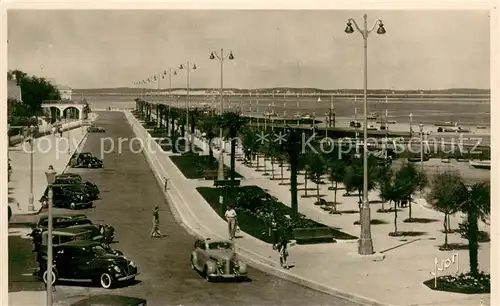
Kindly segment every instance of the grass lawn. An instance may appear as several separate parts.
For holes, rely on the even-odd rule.
[[[170,158],[178,168],[182,172],[186,178],[191,179],[197,179],[204,178],[204,170],[211,170],[218,171],[218,161],[214,158],[210,159],[209,155],[203,155],[185,154],[187,155],[175,156],[170,156]],[[227,179],[229,176],[230,169],[226,166],[224,166],[224,171]],[[241,178],[242,176],[236,172],[235,174],[236,178]]]
[[[236,209],[238,210],[238,223],[242,231],[256,238],[268,243],[272,243],[271,238],[269,235],[269,227],[264,221],[249,213]],[[223,218],[225,207],[221,208],[219,202],[220,189],[208,187],[198,187],[197,190],[218,214]],[[226,188],[224,192],[224,203],[234,203],[238,192],[248,189],[257,194],[262,194],[263,198],[267,193],[258,186],[243,186],[235,188]],[[344,239],[358,239],[356,237],[340,231],[334,228],[330,228],[335,239],[341,240]],[[286,214],[291,215],[292,211],[289,207],[280,202],[276,202],[277,207],[276,208]],[[316,222],[305,218],[303,227],[327,227],[324,225]]]

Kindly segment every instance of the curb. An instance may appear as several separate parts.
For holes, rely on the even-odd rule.
[[[271,261],[253,252],[241,247],[237,247],[238,253],[242,257],[254,267],[267,273],[309,288],[353,302],[360,304],[374,306],[392,306],[392,305],[381,303],[371,299],[363,297],[353,293],[343,292],[337,289],[323,285],[312,280],[295,275],[293,273],[274,267]],[[200,236],[184,219],[177,206],[168,194],[168,192],[163,191],[175,220],[192,235],[199,238]],[[151,157],[147,157],[148,162],[160,186],[163,187],[162,177],[156,172],[158,172],[152,164]],[[194,221],[209,231],[207,232],[212,232],[210,229],[199,222],[189,207],[188,209],[191,215],[194,216]],[[130,124],[130,116],[134,116],[130,113],[125,116]],[[146,155],[152,154],[147,151],[143,153]],[[134,132],[138,137],[137,133],[134,128]],[[218,236],[220,235],[214,234],[212,236]],[[144,127],[136,127],[139,129]],[[260,259],[255,259],[256,257]]]

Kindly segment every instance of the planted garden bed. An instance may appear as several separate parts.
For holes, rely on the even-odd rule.
[[[465,273],[456,275],[449,275],[441,276],[437,278],[437,288],[435,285],[435,279],[433,278],[426,281],[423,284],[433,290],[440,291],[444,291],[458,293],[469,294],[490,293],[491,289],[490,284],[490,275],[481,272],[475,275],[469,273]]]
[[[209,187],[201,187],[197,188],[198,191],[218,214],[222,218],[224,217],[225,207],[220,207],[219,197],[222,190],[224,198],[224,203],[233,205],[238,215],[238,223],[242,231],[256,238],[271,244],[273,240],[269,234],[269,228],[272,218],[272,211],[276,217],[276,221],[278,225],[288,224],[285,230],[292,240],[291,231],[296,228],[309,228],[328,227],[324,225],[300,216],[299,220],[293,222],[287,217],[292,215],[291,208],[278,201],[263,190],[257,186],[241,186],[243,187],[218,189]],[[333,228],[330,228],[335,239],[339,240],[354,239],[358,238]]]
[[[191,179],[199,179],[204,178],[204,174],[206,173],[206,170],[218,171],[218,161],[213,157],[207,155],[187,154],[179,156],[170,156],[170,158],[181,172],[183,173],[186,178]],[[228,167],[224,166],[224,171],[227,177],[230,171]],[[235,177],[241,178],[241,174],[235,173]]]

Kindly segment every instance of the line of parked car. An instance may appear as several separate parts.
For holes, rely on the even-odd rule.
[[[60,281],[73,282],[89,282],[97,284],[106,289],[115,287],[118,283],[134,281],[139,272],[135,263],[124,256],[122,251],[114,249],[109,245],[114,241],[114,228],[110,225],[101,223],[95,224],[83,214],[62,214],[53,215],[52,243],[53,247],[53,269],[52,274],[53,284]],[[40,269],[37,274],[46,284],[48,272],[46,268],[48,236],[47,232],[48,220],[48,215],[41,215],[38,220],[32,234],[34,244],[39,243],[38,248],[35,244],[35,249],[40,251],[39,257]]]
[[[56,176],[54,184],[52,188],[53,192],[53,207],[73,209],[88,208],[93,206],[93,201],[98,199],[100,192],[98,187],[93,183],[88,181],[84,181],[80,175],[75,173],[63,173]],[[48,189],[47,187],[40,200],[42,207],[47,207],[48,203]]]

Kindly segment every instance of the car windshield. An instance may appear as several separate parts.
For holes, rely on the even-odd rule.
[[[209,249],[212,250],[229,250],[233,249],[233,244],[228,242],[214,242],[209,244]]]

